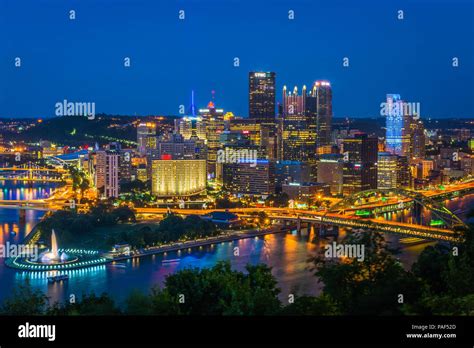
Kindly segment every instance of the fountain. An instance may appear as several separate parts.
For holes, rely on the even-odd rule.
[[[64,252],[60,255],[59,255],[57,239],[54,229],[53,228],[51,235],[51,248],[49,252],[42,253],[40,257],[40,262],[46,264],[54,264],[63,263],[69,261],[69,256],[65,253]]]
[[[7,266],[24,271],[61,271],[89,267],[95,267],[110,262],[111,258],[102,257],[100,251],[75,248],[63,249],[59,248],[57,236],[54,230],[51,231],[51,248],[43,252],[39,256],[33,257],[16,257],[8,258],[5,262]],[[64,275],[60,275],[59,280],[63,280]],[[54,282],[57,278],[53,277]]]

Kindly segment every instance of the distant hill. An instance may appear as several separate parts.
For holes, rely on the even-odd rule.
[[[136,127],[138,117],[97,115],[95,119],[90,120],[85,117],[67,116],[45,119],[41,122],[19,134],[11,133],[5,134],[5,138],[14,140],[19,139],[28,142],[37,142],[40,140],[48,140],[63,145],[79,145],[94,142],[104,143],[116,140],[121,140],[136,141]],[[159,123],[172,125],[174,121],[173,117],[166,118]],[[146,121],[153,118],[141,117],[140,120]]]

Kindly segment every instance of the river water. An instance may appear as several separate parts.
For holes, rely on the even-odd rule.
[[[153,255],[121,262],[115,265],[111,264],[99,266],[94,268],[69,271],[69,282],[48,284],[46,274],[41,272],[19,272],[7,267],[0,260],[0,303],[11,294],[13,288],[29,279],[31,285],[45,292],[50,298],[51,303],[68,299],[73,294],[77,297],[86,292],[108,293],[120,304],[134,288],[147,293],[151,287],[161,285],[168,274],[190,267],[211,267],[219,261],[230,261],[233,269],[244,270],[247,264],[264,263],[272,267],[272,272],[277,279],[281,292],[280,296],[283,300],[291,293],[317,295],[322,286],[308,268],[308,258],[314,255],[322,247],[320,243],[312,243],[313,235],[305,230],[301,234],[293,233],[269,235],[262,237],[222,243],[159,255]],[[45,213],[37,211],[27,211],[25,223],[19,223],[19,214],[17,210],[9,209],[0,209],[0,244],[20,242]],[[53,192],[52,186],[37,184],[29,188],[13,183],[4,183],[0,181],[0,199],[31,199],[45,197]],[[403,248],[401,254],[397,255],[406,268],[410,267],[420,253],[426,246],[435,243],[428,243]],[[450,210],[466,211],[474,202],[474,194],[448,203]],[[398,246],[398,237],[387,234],[387,240]],[[239,256],[234,255],[234,247],[239,246]],[[391,219],[399,219],[399,215],[386,216]],[[345,235],[342,229],[340,236]]]

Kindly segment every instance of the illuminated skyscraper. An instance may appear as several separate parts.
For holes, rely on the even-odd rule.
[[[354,135],[354,137],[344,139],[343,146],[344,156],[343,179],[343,193],[346,195],[370,189],[377,189],[377,148],[378,138],[370,138],[365,134],[359,133]]]
[[[181,134],[185,140],[189,139],[192,137],[197,137],[200,139],[206,139],[206,125],[201,117],[194,117],[190,116],[190,117],[187,116],[180,119],[175,119],[175,132]]]
[[[425,138],[423,122],[419,119],[412,121],[410,125],[410,157],[413,159],[421,159],[425,158]]]
[[[118,151],[104,150],[97,150],[94,156],[95,160],[95,185],[100,192],[102,192],[103,196],[107,198],[112,197],[118,197],[119,191],[119,177],[118,173],[119,169],[119,159],[120,155]]]
[[[199,114],[203,121],[204,121],[206,133],[207,159],[208,176],[213,178],[218,176],[216,164],[217,162],[217,152],[221,147],[220,141],[219,141],[221,133],[224,131],[224,110],[222,109],[216,108],[214,102],[210,101],[206,108],[199,109]]]
[[[317,182],[322,183],[326,183],[330,185],[330,190],[332,194],[342,194],[343,178],[343,162],[341,156],[338,154],[331,154],[329,155],[321,155],[317,167]]]
[[[249,72],[249,118],[259,120],[265,122],[275,122],[275,72]]]
[[[137,135],[138,151],[140,155],[145,155],[146,153],[147,147],[149,147],[150,141],[149,137],[150,138],[156,136],[156,124],[149,122],[145,123],[140,123],[137,128]]]
[[[306,117],[305,100],[306,102],[306,86],[304,86],[300,95],[296,86],[294,87],[293,92],[287,92],[286,86],[283,87],[282,118],[282,128],[283,156],[284,160],[295,161],[306,161],[315,156],[315,149],[316,141],[314,137],[314,133],[310,132],[308,121]]]
[[[377,189],[388,189],[397,188],[398,184],[397,179],[397,172],[398,156],[387,152],[378,152],[377,173]]]
[[[401,156],[410,156],[410,142],[411,138],[410,131],[410,125],[413,116],[406,113],[405,103],[401,99],[400,94],[387,94],[386,109],[385,115],[386,117],[386,151]]]
[[[315,129],[316,135],[316,148],[318,153],[328,153],[327,148],[331,146],[331,136],[332,114],[332,89],[329,81],[319,80],[314,83],[314,84],[306,100],[306,111],[308,119],[308,122],[310,129]]]
[[[263,160],[257,160],[256,164],[248,162],[227,163],[223,165],[223,179],[224,187],[232,193],[235,194],[258,195],[267,195],[275,193],[275,165],[273,161]]]
[[[296,86],[291,93],[286,91],[286,85],[283,89],[282,118],[281,130],[282,138],[282,147],[283,159],[288,160],[295,160],[310,161],[314,159],[317,153],[330,153],[331,143],[332,99],[332,91],[329,81],[316,81],[309,93],[304,85],[301,94],[298,94],[298,90]]]

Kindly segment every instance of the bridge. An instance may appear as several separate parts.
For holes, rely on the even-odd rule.
[[[267,218],[274,221],[291,222],[296,223],[299,231],[302,223],[306,223],[310,225],[328,225],[341,227],[362,228],[373,229],[384,232],[432,240],[443,241],[458,243],[463,239],[455,230],[390,221],[382,219],[370,218],[363,218],[333,213],[285,208],[246,208],[224,209],[173,209],[173,210],[162,208],[136,208],[137,214],[153,214],[164,215],[170,212],[170,211],[179,215],[206,215],[216,211],[224,211],[236,214],[241,218],[246,219],[252,219],[258,217],[258,213],[265,213]]]
[[[184,209],[154,208],[136,208],[137,214],[151,214],[164,215],[171,211],[180,215],[207,215],[214,211],[225,211],[236,214],[243,219],[256,218],[260,213],[264,213],[267,218],[274,221],[291,222],[296,223],[299,231],[303,222],[312,225],[326,225],[342,227],[373,229],[384,232],[425,239],[458,243],[463,239],[458,230],[466,227],[463,222],[440,202],[435,199],[440,198],[445,198],[451,195],[457,196],[461,194],[468,194],[474,191],[474,182],[470,182],[438,190],[424,191],[412,191],[400,189],[382,190],[371,190],[359,192],[344,198],[326,210],[322,211],[266,207],[260,208],[208,209]],[[397,210],[412,209],[414,223],[399,222],[386,220],[377,214],[385,212],[381,209],[389,207],[391,211]],[[431,212],[432,216],[437,219],[434,226],[423,225],[420,216],[423,208]],[[357,214],[361,211],[367,211],[367,214]]]
[[[8,180],[11,181],[42,182],[62,182],[66,173],[67,175],[67,170],[60,168],[51,168],[43,167],[39,166],[32,162],[29,162],[18,166],[6,167],[0,167],[0,181]]]

